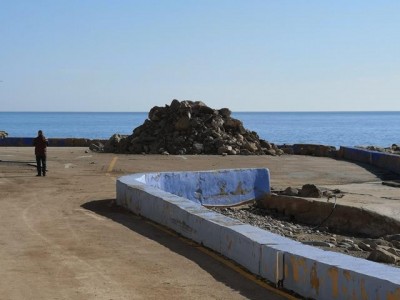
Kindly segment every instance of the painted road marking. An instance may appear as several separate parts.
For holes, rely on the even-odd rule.
[[[85,158],[89,158],[94,156],[92,155],[86,155],[84,156],[78,156],[77,159]]]
[[[112,161],[111,161],[107,170],[107,173],[113,172],[112,171],[118,158],[116,155],[115,157],[113,157]]]
[[[75,208],[75,211],[82,212],[86,215],[91,217],[97,220],[103,221],[108,220],[107,218],[103,217],[100,216],[92,212],[81,208],[77,208],[76,210]]]

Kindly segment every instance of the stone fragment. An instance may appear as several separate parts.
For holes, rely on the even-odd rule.
[[[337,241],[335,237],[330,237],[329,240],[330,243],[336,243]]]
[[[273,149],[268,149],[263,152],[268,155],[275,156],[277,155],[276,151]]]
[[[398,249],[400,249],[400,241],[392,241],[392,243],[391,241],[392,245]]]
[[[370,247],[370,245],[363,242],[360,242],[357,244],[359,248],[365,251],[370,251],[374,250]]]
[[[232,147],[230,146],[224,145],[218,148],[218,154],[221,154],[226,153],[226,154],[231,151],[232,151]]]
[[[354,241],[352,239],[346,238],[342,240],[342,242],[352,244],[354,244]]]
[[[299,192],[299,196],[303,197],[320,198],[322,197],[322,192],[316,185],[312,184],[305,184],[307,185],[303,185],[302,189]]]
[[[400,249],[392,248],[394,247],[390,247],[386,250],[389,252],[397,256],[398,258],[399,260],[400,258]]]
[[[96,142],[98,143],[94,143],[90,144],[89,148],[91,151],[98,152],[103,152],[104,148],[104,144],[100,143],[102,142]]]
[[[291,187],[289,187],[285,189],[283,193],[286,195],[291,196],[298,196],[299,192],[299,190],[295,188]]]
[[[353,244],[350,248],[350,250],[355,251],[362,251],[362,250],[357,244]]]
[[[8,135],[8,133],[4,131],[0,131],[0,139],[6,138]]]
[[[204,145],[201,143],[195,142],[194,144],[193,142],[193,147],[192,147],[194,154],[201,154],[204,150]]]
[[[188,116],[183,116],[176,121],[175,125],[175,129],[179,131],[183,131],[189,129],[191,124],[190,121],[190,117]]]
[[[394,241],[400,241],[400,234],[391,234],[393,235],[388,235],[383,238],[387,241],[393,242]]]
[[[343,248],[348,249],[353,247],[353,244],[343,242],[339,242],[341,243],[338,243],[338,247],[339,247]]]
[[[314,246],[321,247],[325,247],[334,248],[335,246],[334,244],[326,242],[320,241],[306,241],[302,243],[304,244]]]
[[[399,258],[399,257],[383,249],[378,248],[374,250],[373,250],[367,258],[369,260],[377,262],[380,262],[392,264],[396,263],[396,262]]]

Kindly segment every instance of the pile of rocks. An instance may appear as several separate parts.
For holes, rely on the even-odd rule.
[[[373,261],[400,266],[400,234],[387,235],[379,238],[365,238],[349,236],[332,232],[326,227],[313,227],[293,222],[287,216],[280,214],[275,211],[263,209],[256,206],[249,206],[240,208],[211,208],[214,210],[225,215],[239,220],[243,222],[298,241],[308,245],[316,246],[325,250],[339,252]]]
[[[275,193],[280,194],[278,195],[296,196],[308,198],[320,198],[325,197],[329,200],[331,198],[341,198],[344,196],[339,189],[331,190],[323,189],[313,184],[306,184],[304,185],[303,185],[301,189],[300,189],[293,187],[288,187],[284,190],[280,191],[272,191]]]
[[[259,138],[256,132],[245,129],[241,121],[231,117],[231,111],[227,108],[213,109],[199,101],[183,101],[173,100],[170,105],[163,107],[154,106],[148,114],[148,119],[140,126],[133,130],[133,134],[129,136],[114,134],[104,146],[104,152],[143,154],[176,154],[180,155],[187,154],[253,155],[257,154],[280,155],[284,152],[273,144]]]

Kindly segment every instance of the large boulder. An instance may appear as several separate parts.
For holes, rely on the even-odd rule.
[[[250,155],[259,155],[263,154],[274,155],[283,153],[275,145],[264,140],[260,140],[256,132],[245,129],[242,122],[231,117],[231,112],[228,108],[216,109],[211,108],[201,101],[192,101],[188,100],[180,101],[174,99],[171,104],[164,107],[155,106],[149,111],[147,120],[141,125],[133,130],[132,135],[127,136],[113,135],[104,146],[104,152],[129,153],[138,154],[142,153],[157,154],[167,153],[172,154],[212,154],[233,155],[237,154]]]

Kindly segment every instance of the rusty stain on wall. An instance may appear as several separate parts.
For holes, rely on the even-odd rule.
[[[363,279],[361,279],[360,286],[361,298],[362,300],[366,300],[368,299],[368,295],[366,290],[365,287],[365,280]]]
[[[219,181],[218,184],[220,190],[219,195],[228,195],[228,193],[226,191],[226,184],[227,186],[226,182],[222,181]]]
[[[242,182],[240,180],[239,182],[236,189],[232,194],[233,195],[244,195],[248,193],[248,191],[244,190],[242,186]]]
[[[400,288],[397,288],[393,293],[391,292],[388,293],[386,299],[389,300],[396,300],[400,299]]]
[[[347,281],[348,279],[348,281],[351,280],[351,273],[347,270],[343,270],[343,274]]]
[[[291,256],[290,259],[292,267],[292,273],[293,279],[295,282],[299,282],[300,278],[300,268],[303,269],[303,273],[306,274],[306,263],[304,258],[297,258],[293,256]]]
[[[229,240],[228,245],[228,250],[231,250],[232,244],[232,240]]]
[[[339,273],[337,267],[332,267],[328,269],[328,274],[331,280],[332,291],[332,295],[336,298],[337,298],[339,294],[338,283],[339,277]]]
[[[316,264],[315,261],[311,269],[310,276],[310,283],[312,288],[316,291],[317,295],[319,294],[319,290],[320,280],[319,280],[316,268]]]
[[[341,287],[342,293],[343,295],[347,295],[348,293],[346,286],[342,285],[342,289]]]
[[[352,296],[352,300],[357,300],[356,294],[354,289],[353,288]]]

